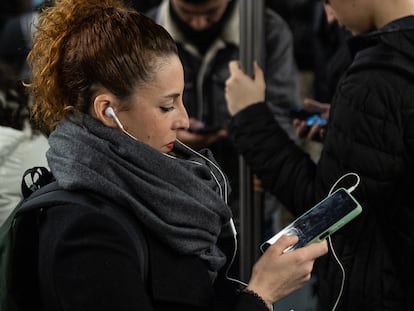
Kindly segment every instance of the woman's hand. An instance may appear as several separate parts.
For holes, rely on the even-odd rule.
[[[277,301],[303,286],[311,277],[311,273],[315,259],[327,253],[328,249],[326,240],[319,243],[315,243],[308,246],[284,253],[283,251],[290,246],[294,245],[298,240],[298,236],[287,236],[283,236],[267,249],[260,259],[256,263],[253,268],[251,277],[247,289],[254,291],[270,306]]]
[[[265,97],[265,89],[266,87],[263,72],[255,62],[254,67],[254,79],[245,74],[241,69],[238,61],[232,61],[229,63],[230,77],[226,80],[225,97],[227,101],[227,106],[230,114],[233,115],[245,108],[253,104],[264,101]]]

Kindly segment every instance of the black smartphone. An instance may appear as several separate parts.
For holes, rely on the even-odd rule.
[[[282,235],[297,235],[299,240],[296,244],[285,250],[285,252],[308,245],[315,242],[320,242],[338,230],[361,213],[362,207],[352,195],[345,188],[340,188],[299,217],[271,238],[262,244],[260,247],[263,252],[272,244],[276,242]]]

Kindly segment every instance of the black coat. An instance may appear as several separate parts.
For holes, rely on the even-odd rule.
[[[346,274],[345,287],[337,310],[414,310],[414,267],[414,197],[412,191],[414,168],[414,52],[414,17],[408,17],[394,22],[377,31],[352,40],[352,50],[355,54],[354,62],[340,82],[333,100],[324,147],[319,162],[315,165],[309,157],[289,139],[272,117],[266,106],[261,103],[251,106],[237,114],[232,120],[231,133],[240,151],[267,188],[271,190],[294,214],[299,215],[326,196],[333,185],[340,177],[349,172],[356,172],[361,178],[361,184],[353,193],[364,209],[361,215],[332,236],[334,248],[345,268]],[[341,271],[330,253],[317,262],[318,291],[322,310],[331,310],[339,294],[342,277]],[[356,182],[350,177],[339,185],[349,187]]]
[[[178,254],[143,230],[143,226],[122,207],[114,205],[100,206],[83,206],[72,204],[50,208],[45,212],[41,225],[39,257],[39,275],[43,311],[52,310],[112,310],[149,310],[175,310],[179,311],[192,310],[238,310],[267,311],[266,307],[252,295],[239,295],[235,284],[229,285],[225,277],[220,272],[213,285],[205,263],[197,256],[186,256]],[[229,242],[223,239],[223,246]]]

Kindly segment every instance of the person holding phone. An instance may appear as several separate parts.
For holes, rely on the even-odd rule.
[[[34,97],[33,116],[36,123],[47,134],[50,148],[46,154],[50,169],[58,185],[65,191],[80,192],[103,204],[68,204],[56,205],[44,210],[40,223],[38,276],[41,310],[247,310],[258,311],[270,309],[273,303],[301,286],[309,279],[315,259],[327,253],[326,241],[286,254],[281,251],[297,242],[297,237],[285,237],[263,254],[254,267],[249,281],[244,285],[227,278],[226,272],[234,252],[232,243],[228,249],[223,242],[236,240],[231,211],[228,205],[228,180],[216,163],[209,150],[195,151],[177,140],[178,131],[189,128],[189,118],[183,102],[184,73],[175,42],[166,30],[149,18],[117,0],[57,0],[54,5],[41,13],[29,58],[33,77],[29,85]],[[232,284],[223,292],[223,282]]]
[[[331,32],[330,37],[335,38],[335,43],[332,47],[333,42],[328,46],[324,43],[317,41],[318,51],[316,54],[318,54],[317,60],[323,63],[322,69],[318,71],[320,73],[315,76],[315,88],[320,90],[311,98],[307,97],[303,98],[303,111],[312,115],[316,115],[326,121],[329,116],[330,104],[336,88],[339,81],[346,69],[351,63],[351,54],[347,45],[347,40],[351,35],[349,31],[339,24],[334,12],[329,2],[319,3],[325,14],[320,14],[320,18],[324,18],[325,22],[319,21],[320,24],[326,24],[327,29],[324,31]],[[297,134],[305,143],[314,142],[323,142],[326,133],[324,125],[317,122],[310,125],[305,118],[299,116],[293,118],[293,125]],[[330,55],[328,59],[321,57],[326,54]]]
[[[329,0],[330,4],[340,24],[344,25],[354,35],[348,43],[354,60],[340,81],[332,102],[321,157],[316,164],[287,137],[277,122],[269,116],[270,112],[264,103],[266,86],[261,69],[256,66],[254,80],[244,74],[236,61],[230,63],[231,76],[226,83],[226,95],[229,110],[233,117],[230,127],[230,132],[239,150],[262,181],[265,188],[272,191],[294,214],[299,215],[326,196],[334,182],[349,172],[356,172],[362,181],[353,194],[363,207],[362,215],[333,235],[332,245],[344,269],[345,277],[335,261],[334,252],[317,263],[318,294],[321,310],[414,310],[414,266],[414,198],[411,193],[414,168],[414,91],[412,84],[414,77],[414,0],[379,1],[375,0]]]

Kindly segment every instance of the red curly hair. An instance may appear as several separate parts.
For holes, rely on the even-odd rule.
[[[151,81],[160,65],[160,59],[177,53],[176,44],[166,30],[147,17],[117,0],[56,0],[55,5],[44,10],[41,15],[35,35],[32,49],[28,57],[32,72],[32,81],[28,85],[31,89],[34,99],[33,118],[39,128],[47,134],[53,130],[58,122],[68,114],[78,111],[88,112],[96,90],[101,87],[105,88],[121,99],[128,99],[136,88]]]

